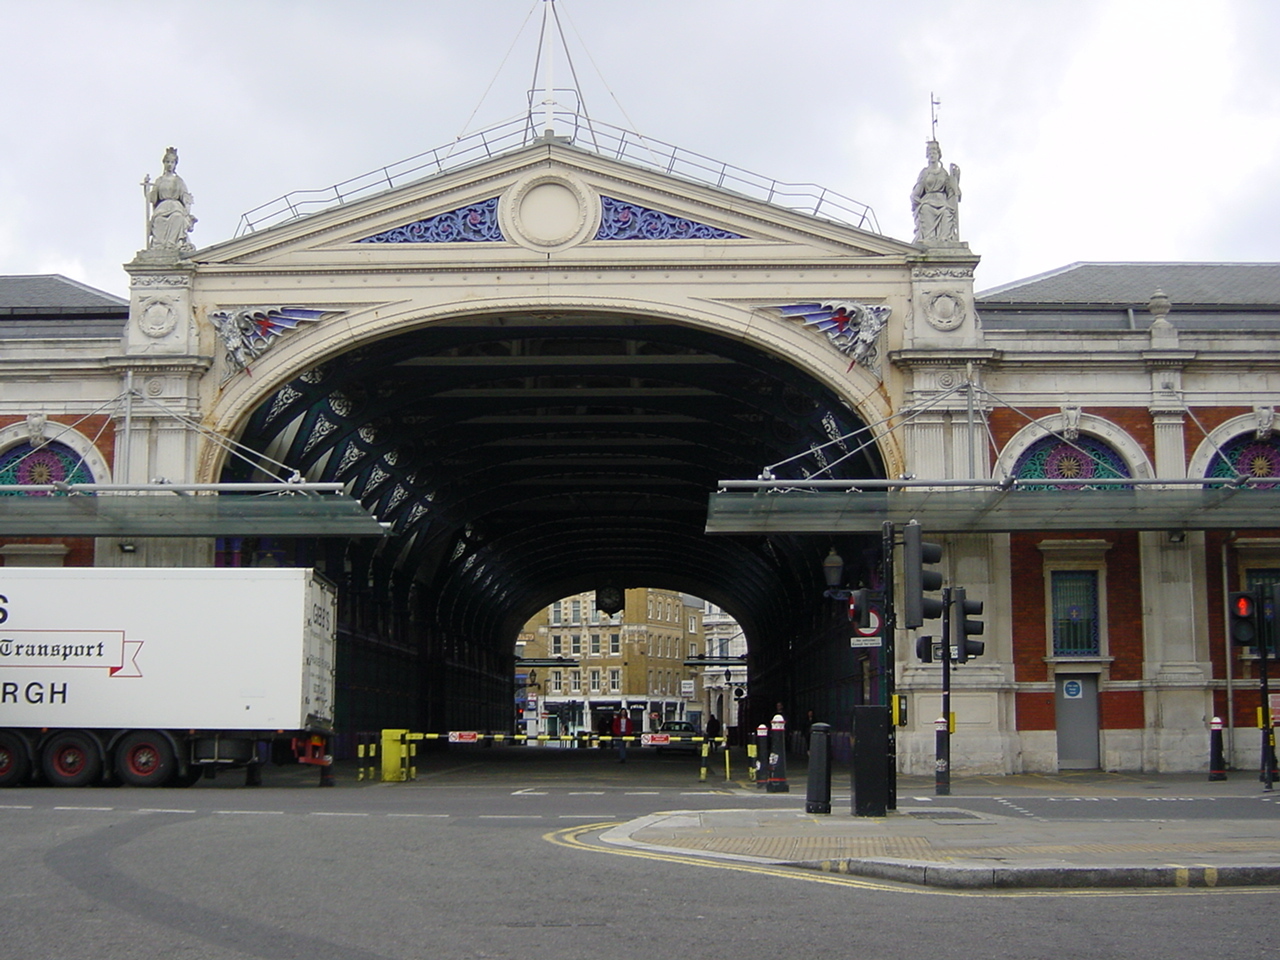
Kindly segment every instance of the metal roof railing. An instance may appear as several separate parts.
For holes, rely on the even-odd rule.
[[[658,171],[672,176],[733,191],[778,206],[880,234],[880,229],[872,207],[812,183],[790,183],[777,180],[590,118],[578,111],[558,110],[552,114],[557,138],[594,153]],[[295,191],[243,213],[235,234],[239,237],[429,177],[452,171],[534,143],[541,136],[532,113],[497,125],[442,146],[322,189]]]

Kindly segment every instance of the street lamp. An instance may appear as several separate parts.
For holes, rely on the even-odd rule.
[[[844,573],[844,562],[832,546],[828,555],[822,563],[822,570],[828,590],[824,591],[824,596],[834,599],[847,599],[849,591],[841,589]]]

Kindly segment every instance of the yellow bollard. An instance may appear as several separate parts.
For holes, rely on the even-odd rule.
[[[748,742],[746,749],[747,756],[748,779],[754,782],[756,778],[756,768],[757,746],[753,739]]]
[[[728,742],[726,738],[721,738],[721,745],[724,753],[725,775],[725,781],[731,780],[731,767]]]
[[[382,729],[381,734],[381,782],[403,782],[406,778],[404,755],[406,751],[405,736],[410,732],[406,729]]]

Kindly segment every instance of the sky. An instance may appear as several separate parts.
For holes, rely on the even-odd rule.
[[[815,183],[872,206],[885,235],[911,240],[910,190],[923,163],[934,96],[944,161],[962,168],[961,236],[982,259],[975,282],[979,291],[1078,261],[1280,262],[1280,63],[1274,56],[1280,9],[1276,0],[695,0],[556,0],[583,100],[592,117],[781,181]],[[165,147],[179,148],[179,170],[195,198],[197,248],[231,239],[243,212],[295,190],[326,187],[521,115],[532,86],[543,0],[102,0],[0,0],[6,47],[0,62],[0,275],[58,273],[124,297],[126,263],[145,243],[144,175],[158,176]],[[568,69],[558,64],[555,86],[568,85]]]

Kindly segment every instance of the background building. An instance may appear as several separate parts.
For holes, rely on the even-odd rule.
[[[626,589],[624,608],[612,616],[597,609],[595,591],[576,594],[551,604],[526,624],[517,641],[517,659],[545,662],[539,666],[517,667],[517,715],[527,733],[556,735],[608,731],[614,715],[625,712],[637,733],[655,730],[664,720],[687,719],[700,726],[703,718],[703,703],[696,689],[697,669],[684,664],[705,650],[702,600],[675,591],[645,588]],[[559,658],[565,659],[564,665],[545,665]]]

